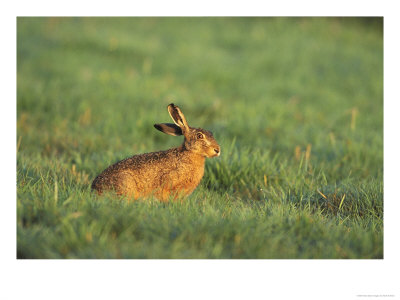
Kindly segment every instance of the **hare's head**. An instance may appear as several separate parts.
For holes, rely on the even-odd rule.
[[[189,127],[185,118],[179,107],[171,103],[168,106],[168,111],[175,124],[168,123],[156,124],[153,126],[164,133],[175,136],[184,135],[184,147],[188,150],[206,157],[214,157],[220,155],[220,146],[214,138],[212,132],[199,128],[195,128]]]

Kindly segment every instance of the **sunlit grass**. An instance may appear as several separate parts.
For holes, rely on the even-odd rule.
[[[17,257],[22,258],[383,258],[383,68],[382,29],[379,22],[353,19],[299,18],[161,18],[18,18],[17,152]],[[99,199],[89,190],[94,177],[110,164],[134,154],[159,150],[179,145],[183,138],[164,135],[154,130],[153,123],[170,122],[166,107],[171,102],[179,104],[191,125],[212,130],[221,145],[222,157],[207,160],[205,175],[199,188],[185,201],[165,204],[153,199],[134,202],[108,195]]]

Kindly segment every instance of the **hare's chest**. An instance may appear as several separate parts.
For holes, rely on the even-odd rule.
[[[190,166],[184,165],[186,166],[178,166],[176,170],[171,174],[174,178],[170,178],[174,190],[178,190],[182,189],[187,191],[187,193],[191,193],[199,184],[204,174],[204,165],[194,166],[190,165]]]

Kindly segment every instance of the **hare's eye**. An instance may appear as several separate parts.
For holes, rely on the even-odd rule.
[[[197,139],[202,139],[203,138],[203,134],[199,132],[199,133],[196,134]]]

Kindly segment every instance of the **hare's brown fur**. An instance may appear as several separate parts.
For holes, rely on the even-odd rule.
[[[220,148],[210,132],[202,129],[188,127],[183,115],[177,106],[170,104],[168,107],[170,114],[176,124],[156,124],[155,127],[165,133],[172,135],[178,135],[183,134],[185,137],[183,144],[179,147],[173,148],[168,150],[137,155],[131,157],[121,161],[109,167],[96,177],[92,184],[92,188],[100,194],[104,191],[114,191],[119,195],[123,195],[135,199],[149,196],[153,196],[163,201],[167,201],[168,199],[191,194],[198,185],[203,177],[204,171],[205,158],[220,155]]]

